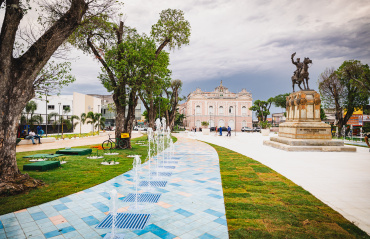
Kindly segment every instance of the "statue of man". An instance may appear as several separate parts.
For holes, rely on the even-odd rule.
[[[292,64],[296,65],[297,69],[294,71],[294,75],[295,75],[297,80],[299,79],[301,70],[302,70],[304,64],[302,63],[304,62],[300,62],[300,58],[297,58],[295,63],[294,58],[294,57],[296,54],[296,52],[294,52],[291,56]]]

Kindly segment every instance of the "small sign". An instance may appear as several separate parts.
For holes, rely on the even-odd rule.
[[[121,133],[121,138],[129,138],[129,133]]]

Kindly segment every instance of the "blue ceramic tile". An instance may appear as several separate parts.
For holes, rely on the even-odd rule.
[[[221,218],[217,218],[217,219],[213,221],[216,222],[222,225],[228,226],[227,225],[227,221],[226,220]]]
[[[108,199],[109,201],[110,199],[110,194],[106,192],[103,192],[99,193],[100,195]]]
[[[205,212],[218,217],[224,216],[224,213],[219,212],[211,209],[208,209],[203,212]]]
[[[0,220],[0,229],[3,229],[4,228],[2,222]]]
[[[95,202],[97,203],[93,203],[92,205],[102,212],[107,212],[109,211],[109,207],[104,204],[100,202]]]
[[[198,238],[200,239],[212,239],[216,238],[216,237],[207,233],[203,234],[203,235]]]
[[[81,218],[84,222],[90,226],[92,226],[98,224],[100,221],[93,216],[89,216],[87,217]]]
[[[89,189],[84,190],[85,193],[93,192],[93,190]]]
[[[70,209],[68,207],[63,204],[60,204],[52,206],[58,211],[60,211]]]
[[[218,199],[222,199],[224,197],[219,195],[214,194],[210,194],[207,196],[213,197]]]
[[[72,202],[72,200],[66,197],[59,199],[61,202],[65,203]]]
[[[62,234],[57,230],[54,231],[52,231],[44,234],[45,238],[51,238]]]
[[[217,189],[214,188],[209,187],[207,188],[206,189],[214,191],[219,191],[221,190]]]
[[[206,181],[198,180],[193,180],[201,183],[206,183]]]
[[[124,174],[123,176],[128,177],[132,177],[128,174]]]
[[[182,185],[174,183],[171,183],[169,184],[177,187],[180,187]]]
[[[36,213],[32,213],[30,214],[35,221],[40,220],[47,218],[48,218],[45,214],[44,212],[38,212]]]
[[[170,192],[169,191],[164,189],[158,188],[157,187],[157,191],[164,193]]]
[[[122,185],[118,183],[113,183],[115,184],[111,184],[116,187],[121,187]]]
[[[63,234],[73,231],[77,230],[72,226],[68,226],[70,227],[67,227],[60,229],[60,232]]]
[[[188,217],[194,215],[193,213],[187,211],[180,208],[174,211],[175,212],[176,212],[186,217]]]

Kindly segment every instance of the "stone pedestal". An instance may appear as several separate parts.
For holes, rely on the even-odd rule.
[[[332,140],[330,125],[321,122],[320,115],[320,105],[321,103],[320,96],[316,91],[310,90],[306,90],[304,91],[294,92],[287,97],[286,110],[286,122],[279,125],[279,130],[278,137],[272,137],[268,140],[264,141],[264,145],[270,146],[288,151],[345,151],[356,152],[356,147],[345,147],[343,141],[336,141]]]

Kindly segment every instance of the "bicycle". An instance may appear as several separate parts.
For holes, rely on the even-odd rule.
[[[129,138],[111,138],[110,135],[112,134],[108,134],[109,138],[109,139],[104,141],[102,144],[102,148],[105,150],[109,150],[113,149],[113,143],[115,146],[115,148],[125,149],[128,148],[128,140]],[[115,141],[113,141],[113,139],[117,140]]]

